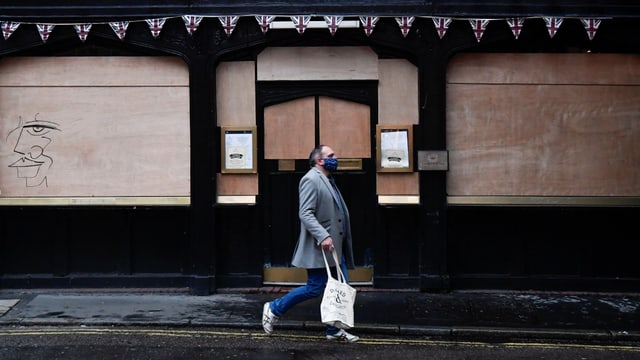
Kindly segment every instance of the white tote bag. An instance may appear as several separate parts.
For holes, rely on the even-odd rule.
[[[343,273],[339,265],[338,257],[334,248],[332,254],[336,265],[338,280],[332,277],[329,265],[323,250],[322,251],[326,269],[328,275],[328,279],[321,303],[321,320],[324,324],[343,329],[348,329],[354,327],[354,307],[356,295],[356,290],[347,284]]]

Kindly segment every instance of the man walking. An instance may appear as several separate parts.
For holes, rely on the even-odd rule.
[[[350,228],[349,213],[345,203],[333,179],[332,174],[338,167],[338,160],[332,148],[325,145],[320,145],[311,152],[309,159],[311,168],[303,177],[299,184],[299,216],[301,224],[301,229],[292,260],[292,265],[307,269],[307,283],[291,291],[282,297],[264,304],[263,311],[263,330],[268,334],[272,334],[274,323],[292,307],[299,303],[322,295],[328,279],[323,258],[322,251],[329,251],[335,249],[341,262],[340,267],[347,278],[347,267],[353,268],[354,264]],[[358,341],[359,337],[337,328],[327,325],[326,336],[328,340],[346,341],[352,343]],[[331,256],[327,256],[330,266],[335,265]]]

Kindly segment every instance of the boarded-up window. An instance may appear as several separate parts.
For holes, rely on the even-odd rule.
[[[465,54],[452,58],[447,74],[447,147],[449,151],[450,167],[447,179],[448,196],[459,196],[640,197],[640,56],[613,54]]]
[[[13,198],[15,203],[20,203],[20,198],[101,198],[109,204],[111,198],[126,197],[157,197],[166,199],[180,197],[188,199],[190,192],[190,168],[188,68],[180,59],[167,57],[24,57],[3,59],[0,63],[0,199]]]

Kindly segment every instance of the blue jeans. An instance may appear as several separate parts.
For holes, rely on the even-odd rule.
[[[273,314],[277,316],[281,316],[286,313],[289,309],[297,304],[307,300],[321,296],[323,293],[328,279],[326,269],[323,268],[319,269],[307,269],[307,283],[304,285],[294,289],[282,297],[274,300],[270,302],[270,308]],[[331,326],[327,326],[327,334],[332,335],[338,332],[341,329]],[[349,282],[346,265],[344,261],[340,265],[342,271],[345,276],[345,280]],[[333,277],[336,277],[335,270],[335,266],[332,270]]]

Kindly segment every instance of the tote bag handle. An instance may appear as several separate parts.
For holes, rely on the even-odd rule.
[[[346,283],[345,277],[341,269],[336,250],[332,249],[331,251],[334,261],[336,265],[337,275],[338,276],[337,280],[342,283]],[[330,272],[330,267],[327,260],[324,249],[321,249],[328,277],[332,277],[331,270]]]

